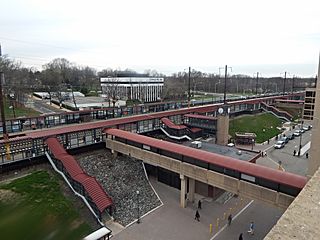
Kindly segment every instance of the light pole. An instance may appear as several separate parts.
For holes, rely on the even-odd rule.
[[[191,67],[189,67],[188,78],[188,108],[190,107],[191,93],[190,91],[192,90],[189,88],[191,88],[190,83],[191,85],[190,81],[191,75]]]
[[[12,109],[13,113],[13,117],[16,118],[15,109],[14,105],[13,103],[10,107],[9,105],[9,109]]]
[[[137,195],[137,215],[138,213],[137,220],[138,225],[140,223],[140,219],[139,204],[139,194],[140,194],[139,190],[136,191]]]
[[[285,91],[286,79],[287,72],[285,72],[285,74],[283,84],[283,95],[285,95]]]
[[[216,88],[217,84],[220,84],[220,79],[219,82],[215,83],[215,93],[217,93],[217,86]]]
[[[255,92],[256,96],[258,92],[258,84],[259,72],[257,72],[256,83],[256,87]]]
[[[304,123],[301,117],[300,131],[300,135],[299,148],[298,155],[299,157],[301,153],[302,143],[302,135],[303,123]]]
[[[255,144],[255,139],[252,139],[252,146],[251,150],[253,150],[254,142]]]
[[[225,105],[227,103],[226,99],[226,95],[227,81],[227,75],[228,67],[229,66],[225,65],[225,72],[224,87],[224,101],[223,101]],[[219,76],[220,74],[220,69],[221,69],[223,68],[219,68]],[[232,72],[232,67],[229,67],[231,70]]]

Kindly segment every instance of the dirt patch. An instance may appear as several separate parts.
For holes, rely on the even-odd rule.
[[[12,202],[13,200],[18,198],[19,196],[20,195],[10,190],[2,189],[0,189],[0,201],[3,202]]]

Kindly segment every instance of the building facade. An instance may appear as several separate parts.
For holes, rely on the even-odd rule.
[[[303,113],[303,119],[308,120],[313,120],[313,118],[315,107],[316,92],[316,88],[307,88],[305,94],[305,99]]]
[[[138,100],[142,102],[155,102],[160,100],[162,95],[163,88],[164,82],[164,78],[154,77],[101,77],[100,79],[101,87],[103,95],[107,98],[112,99],[116,98],[124,100]]]

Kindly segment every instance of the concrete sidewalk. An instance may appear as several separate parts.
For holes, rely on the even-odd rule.
[[[238,233],[246,230],[249,219],[255,220],[261,218],[257,223],[259,224],[260,233],[255,236],[265,236],[273,225],[277,215],[281,215],[277,209],[258,203],[251,204],[254,201],[245,200],[241,201],[240,198],[232,198],[225,204],[221,204],[201,196],[197,194],[195,203],[188,202],[187,208],[181,208],[179,202],[180,194],[179,190],[168,186],[153,179],[149,179],[162,200],[164,205],[148,215],[142,218],[140,224],[135,223],[115,235],[112,239],[119,240],[144,240],[160,240],[164,239],[179,240],[209,240],[219,231],[215,238],[220,239],[237,239]],[[224,217],[224,212],[226,219],[230,211],[230,207],[234,217],[244,208],[243,212],[235,218],[231,228],[226,228],[227,221]],[[194,219],[197,206],[197,202],[200,197],[202,200],[202,209],[199,210],[200,216],[200,223]],[[213,224],[213,233],[209,232],[209,223]],[[219,229],[216,228],[217,218],[219,218]],[[260,223],[260,221],[267,223]],[[264,216],[263,220],[261,216]],[[226,236],[227,238],[221,237]]]
[[[153,179],[150,179],[152,184],[158,193],[164,204],[163,206],[143,218],[140,224],[134,224],[125,229],[114,236],[113,239],[117,240],[130,239],[177,239],[192,240],[196,239],[201,240],[209,240],[214,234],[209,232],[209,223],[215,225],[218,217],[220,220],[220,225],[225,225],[227,220],[222,220],[225,212],[229,212],[230,208],[237,209],[232,212],[234,216],[244,205],[248,204],[248,200],[243,200],[240,207],[240,198],[233,198],[229,200],[227,204],[220,204],[208,199],[202,199],[202,209],[199,210],[200,216],[200,223],[194,219],[198,200],[202,196],[196,195],[197,200],[193,204],[189,202],[186,208],[181,208],[179,202],[180,193],[179,190],[168,186]],[[215,227],[213,227],[213,231],[215,231]]]

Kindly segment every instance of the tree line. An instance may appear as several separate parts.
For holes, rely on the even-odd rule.
[[[89,66],[81,66],[71,62],[64,58],[57,58],[42,66],[42,70],[24,67],[20,62],[12,59],[5,55],[0,58],[0,69],[5,75],[4,89],[7,94],[14,94],[19,101],[25,94],[29,94],[35,91],[43,91],[51,93],[58,93],[70,91],[79,91],[86,95],[101,90],[99,77],[107,76],[112,77],[142,75],[131,69],[122,70],[107,68],[99,71]],[[289,78],[284,81],[282,77],[266,78],[261,78],[257,79],[246,75],[232,75],[228,77],[226,85],[228,93],[234,93],[247,94],[275,92],[302,90],[305,88],[314,86],[315,78]],[[189,76],[187,72],[178,72],[171,75],[167,76],[155,70],[148,69],[144,71],[143,76],[158,77],[165,77],[165,84],[163,94],[163,99],[173,99],[184,98],[188,92],[189,80]],[[206,73],[192,69],[190,76],[190,84],[191,92],[198,92],[196,91],[222,93],[224,90],[224,78],[216,74]]]

